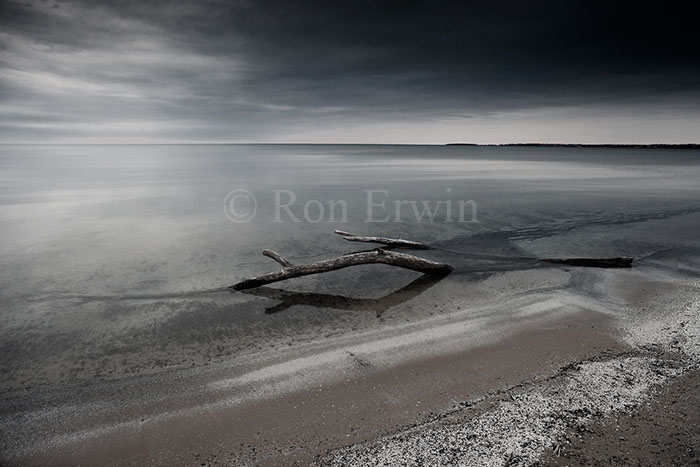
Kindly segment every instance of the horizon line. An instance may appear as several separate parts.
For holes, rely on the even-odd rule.
[[[142,142],[138,143],[132,142],[45,142],[41,143],[31,142],[0,142],[0,146],[150,146],[203,145],[286,145],[291,146],[295,145],[334,146],[465,146],[488,147],[528,146],[533,147],[623,147],[650,148],[659,147],[700,148],[700,143],[694,142],[672,143],[573,143],[551,142],[524,142],[490,143],[455,142],[437,143],[355,143],[339,142],[335,143],[323,142]]]

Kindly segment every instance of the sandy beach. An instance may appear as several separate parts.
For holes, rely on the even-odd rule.
[[[6,414],[3,423],[20,437],[17,450],[8,445],[12,465],[385,465],[503,465],[530,464],[543,458],[558,466],[572,452],[587,452],[589,442],[579,437],[577,449],[570,444],[571,435],[625,416],[635,420],[633,411],[644,410],[671,385],[686,385],[698,363],[698,333],[697,286],[643,265],[633,270],[593,270],[581,268],[546,268],[536,271],[505,273],[474,286],[473,295],[480,298],[463,310],[394,326],[381,332],[332,337],[321,342],[262,353],[199,369],[117,381],[80,389],[80,404],[61,404],[59,395],[47,393],[42,407],[24,413],[15,426]],[[517,291],[492,304],[490,294],[506,285]],[[651,431],[636,438],[642,446],[656,435]],[[449,280],[438,293],[448,293]],[[609,456],[620,455],[613,447]],[[488,328],[481,324],[487,314]]]

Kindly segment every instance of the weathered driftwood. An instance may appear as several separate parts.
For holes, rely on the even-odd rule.
[[[419,242],[401,239],[397,239],[384,237],[366,236],[359,235],[340,230],[335,230],[335,233],[341,235],[345,240],[355,242],[379,243],[387,246],[404,248],[425,250],[432,249],[430,245]]]
[[[414,241],[384,237],[364,236],[354,234],[337,229],[335,233],[341,235],[346,241],[376,243],[385,245],[372,250],[357,252],[326,260],[319,261],[303,265],[295,265],[277,253],[271,250],[263,250],[263,255],[269,257],[277,262],[282,266],[281,270],[244,280],[229,287],[235,290],[251,289],[272,283],[293,278],[337,270],[357,265],[380,263],[412,270],[428,274],[446,274],[454,269],[450,265],[436,262],[408,254],[388,251],[391,248],[398,248],[419,249],[423,250],[432,249],[430,245]],[[534,260],[548,263],[587,267],[610,268],[630,268],[634,259],[629,257],[605,258],[531,258],[521,257],[520,259]]]
[[[380,263],[412,270],[429,274],[446,274],[452,270],[452,266],[407,254],[384,250],[380,247],[374,250],[349,254],[331,259],[319,261],[303,265],[294,265],[274,251],[264,250],[263,254],[275,260],[283,266],[281,270],[244,280],[230,287],[235,290],[241,290],[253,288],[288,279],[331,271],[357,265]]]
[[[614,258],[543,258],[537,259],[538,261],[556,264],[562,264],[574,266],[586,267],[609,268],[631,268],[632,266],[633,258],[629,257],[616,257]]]

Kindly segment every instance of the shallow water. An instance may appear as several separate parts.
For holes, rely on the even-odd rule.
[[[697,274],[697,229],[700,225],[700,151],[632,149],[400,146],[208,145],[156,146],[1,146],[0,151],[0,245],[2,305],[0,340],[4,392],[42,384],[71,384],[201,365],[230,357],[423,318],[458,306],[461,286],[503,271],[543,266],[522,256],[630,256],[687,274]],[[422,240],[440,247],[421,255],[454,264],[455,272],[442,281],[422,280],[418,274],[375,265],[297,280],[246,293],[229,293],[225,287],[246,277],[278,268],[277,264],[259,254],[263,248],[274,249],[293,261],[304,262],[362,249],[331,233],[333,229]],[[255,216],[247,222],[233,222],[232,215],[250,213],[251,204],[226,204],[227,194],[244,188],[256,198]],[[426,206],[437,213],[432,222],[423,211]]]

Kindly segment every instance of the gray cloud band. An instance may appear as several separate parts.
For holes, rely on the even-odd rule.
[[[0,39],[4,47],[0,65],[1,106],[0,137],[6,141],[13,138],[146,138],[208,140],[265,140],[320,128],[343,128],[353,124],[434,120],[440,118],[492,118],[505,111],[594,105],[594,112],[605,112],[604,104],[627,108],[646,104],[649,112],[672,109],[698,116],[700,53],[695,45],[693,17],[688,5],[678,4],[651,11],[627,2],[480,2],[331,2],[309,1],[271,2],[145,2],[128,0],[121,2],[98,1],[42,2],[0,2]]]

